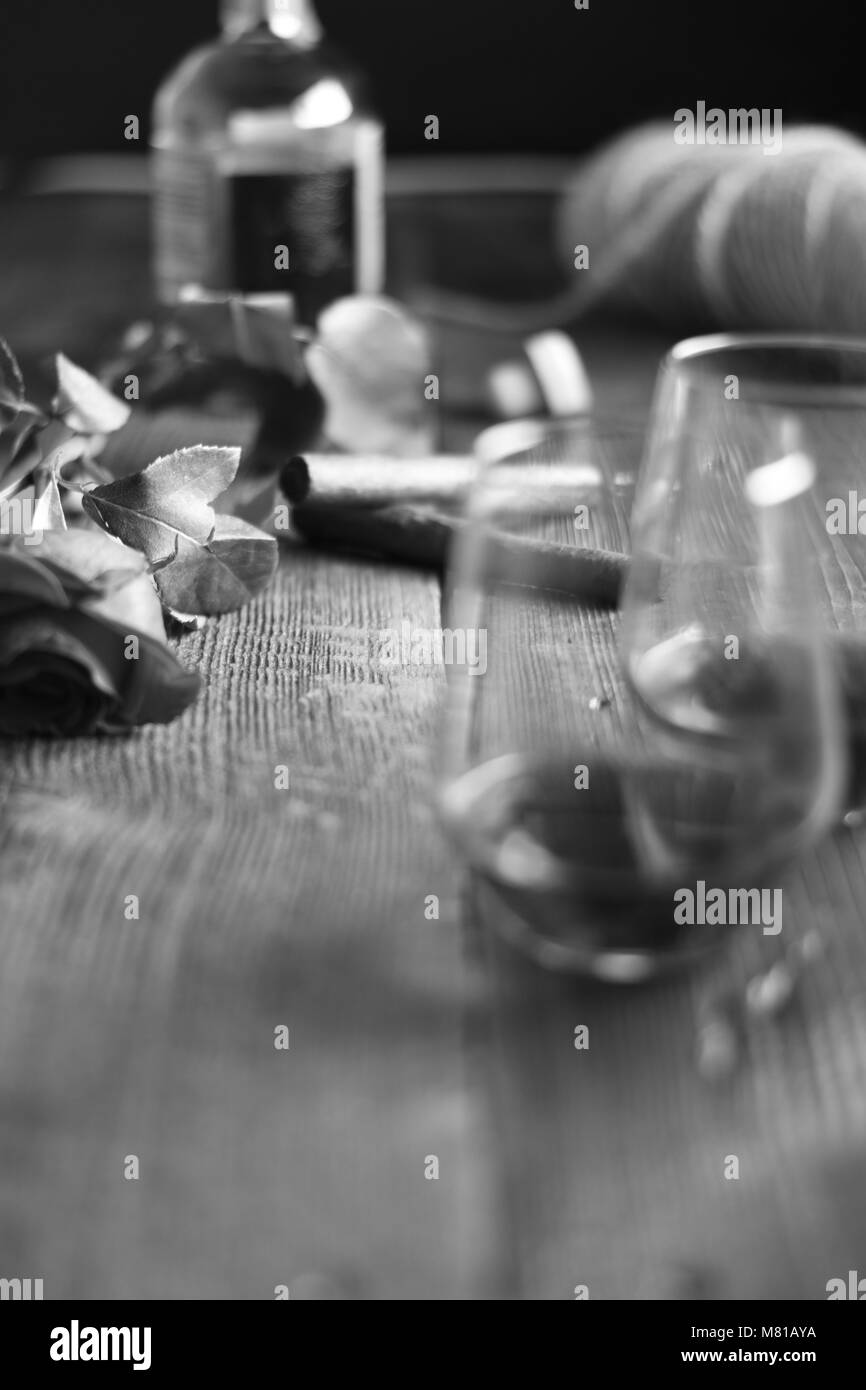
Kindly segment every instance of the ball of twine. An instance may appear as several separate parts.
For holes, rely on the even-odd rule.
[[[680,145],[673,140],[673,123],[653,124],[628,131],[581,164],[562,193],[556,223],[556,246],[573,284],[547,303],[503,306],[441,293],[432,315],[456,323],[513,333],[577,324],[586,314],[600,310],[637,313],[681,330],[732,329],[789,329],[866,334],[866,146],[854,136],[832,127],[802,126],[783,129],[781,150],[767,154],[762,144]],[[575,269],[575,247],[588,247],[589,268]]]
[[[563,253],[573,257],[575,244],[587,244],[591,257],[586,287],[575,286],[573,306],[578,315],[601,301],[618,308],[639,308],[660,321],[703,327],[790,328],[865,332],[866,323],[866,147],[847,133],[823,127],[797,127],[784,133],[782,151],[768,155],[760,145],[679,146],[673,142],[671,126],[652,126],[616,140],[579,171],[566,191],[557,223]]]

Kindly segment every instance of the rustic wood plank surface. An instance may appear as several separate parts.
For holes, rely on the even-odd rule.
[[[862,937],[866,841],[848,830],[800,865],[785,893],[792,938],[816,925],[826,946],[784,1017],[748,1027],[742,1064],[730,1084],[710,1087],[694,1068],[695,1033],[709,994],[741,987],[768,952],[748,935],[717,968],[642,991],[617,992],[544,976],[501,946],[441,837],[431,804],[440,673],[378,670],[370,663],[370,635],[403,619],[438,626],[439,590],[422,575],[286,550],[274,588],[250,607],[182,640],[181,651],[204,675],[203,697],[177,724],[122,740],[0,746],[0,1275],[44,1278],[46,1297],[270,1298],[286,1282],[295,1298],[571,1298],[582,1283],[593,1298],[824,1297],[826,1279],[862,1266],[866,1227],[866,955]],[[0,231],[0,326],[32,368],[56,347],[92,362],[116,326],[147,307],[144,211],[138,200],[50,198],[6,205]],[[603,408],[645,411],[660,341],[593,331],[585,353]],[[484,362],[510,349],[459,333],[439,339],[444,409],[477,405]],[[610,615],[579,615],[590,683],[602,674],[614,702],[599,717],[614,726],[625,714]],[[450,416],[445,442],[465,445],[478,422]],[[164,448],[166,421],[134,446]],[[140,894],[141,920],[124,920],[124,897]],[[274,1051],[274,1027],[290,1027],[290,1052]],[[589,1024],[591,1049],[575,1051],[574,1027]],[[127,1154],[141,1158],[139,1182],[122,1177]],[[440,896],[440,921],[425,921],[424,898]],[[290,791],[274,789],[275,765],[290,768]],[[728,1154],[740,1156],[740,1181],[722,1176]],[[439,1156],[440,1181],[424,1180],[426,1156]]]
[[[425,787],[438,684],[435,674],[384,675],[370,669],[368,633],[403,620],[434,625],[438,599],[430,581],[289,554],[267,598],[181,642],[182,657],[202,672],[205,694],[177,724],[113,742],[39,743],[3,750],[1,1092],[4,1113],[2,1250],[3,1268],[35,1270],[52,1297],[272,1297],[275,1285],[322,1273],[347,1297],[469,1297],[483,1267],[488,1239],[483,1114],[464,1078],[460,1039],[470,980],[462,964],[453,865],[442,849]],[[139,1157],[141,1181],[123,1181],[127,1154]],[[424,920],[427,893],[441,899],[440,921]],[[425,1156],[440,1160],[440,1182],[424,1181]],[[140,897],[140,921],[124,920],[124,899]],[[290,1028],[290,1051],[275,1051],[274,1029]],[[290,769],[290,791],[273,786],[276,765]]]
[[[486,1101],[466,1075],[462,1034],[478,983],[462,958],[455,865],[437,830],[429,789],[441,671],[387,671],[371,661],[372,642],[381,627],[438,624],[438,587],[430,577],[286,550],[276,581],[264,598],[180,641],[180,656],[203,674],[203,695],[183,719],[124,739],[6,744],[0,749],[0,956],[0,1274],[43,1278],[47,1298],[272,1298],[279,1284],[306,1298],[471,1298],[498,1285],[501,1262]],[[145,304],[147,275],[141,204],[70,209],[62,270],[50,261],[59,207],[48,199],[5,211],[0,322],[29,363],[57,346],[92,360],[109,330]],[[134,427],[122,444],[139,462],[195,436],[196,426],[170,419]],[[123,904],[130,893],[140,898],[140,920],[126,921]],[[140,1180],[124,1180],[125,1158],[139,1157]],[[289,1027],[290,1051],[275,1050],[275,1028]],[[440,898],[439,921],[424,918],[429,893]],[[290,790],[274,788],[278,765],[289,768]],[[439,1181],[424,1178],[430,1155],[440,1161]],[[208,437],[226,442],[232,433],[216,421]]]

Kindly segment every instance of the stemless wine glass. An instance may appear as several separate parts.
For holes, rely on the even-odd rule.
[[[866,341],[826,336],[782,335],[719,335],[678,343],[660,368],[640,486],[632,519],[633,561],[623,606],[622,652],[630,681],[648,717],[683,740],[700,740],[718,756],[724,745],[726,720],[739,702],[753,709],[755,753],[776,791],[775,835],[781,845],[824,827],[836,790],[828,774],[824,796],[814,801],[811,827],[786,800],[786,786],[797,777],[809,779],[808,744],[791,728],[792,753],[775,769],[760,734],[759,702],[766,700],[766,717],[774,721],[771,683],[799,684],[802,705],[841,728],[830,685],[834,666],[844,679],[852,756],[846,761],[847,805],[864,800],[861,747],[866,726],[866,662],[862,643],[866,612]],[[823,645],[827,662],[816,659]]]
[[[584,422],[559,425],[542,443],[481,470],[471,499],[445,596],[446,633],[451,645],[442,755],[441,808],[456,843],[473,870],[483,916],[543,965],[615,981],[638,981],[700,956],[725,941],[726,928],[701,919],[700,882],[726,892],[766,888],[789,855],[811,841],[831,821],[838,800],[841,755],[838,692],[803,558],[802,512],[815,470],[794,439],[749,481],[750,435],[739,435],[736,473],[720,463],[729,483],[718,500],[703,480],[690,442],[698,422],[668,390],[666,366],[640,497],[642,555],[627,584],[625,653],[628,678],[617,656],[614,577],[629,546],[629,516],[640,441],[633,430],[613,431]],[[685,661],[670,691],[669,646],[676,637],[688,654],[707,649],[712,661]],[[664,564],[666,537],[689,537],[688,553],[677,541],[670,570]]]

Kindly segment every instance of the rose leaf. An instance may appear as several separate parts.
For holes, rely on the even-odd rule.
[[[143,553],[152,567],[154,580],[164,605],[187,614],[216,614],[239,608],[267,585],[277,565],[276,540],[237,518],[215,514],[210,502],[228,487],[238,469],[240,450],[200,445],[160,458],[143,471],[88,491],[81,499],[85,512],[108,532]]]
[[[66,530],[67,528],[58,482],[57,471],[53,468],[39,468],[36,474],[36,501],[31,521],[31,529],[35,532],[42,532],[52,530]]]
[[[0,338],[0,405],[9,405],[16,408],[25,402],[26,395],[24,382],[20,367],[14,354],[5,339]]]
[[[72,430],[85,435],[111,433],[121,428],[128,420],[131,412],[129,406],[115,397],[94,377],[61,354],[57,354],[56,361],[58,388],[53,405],[55,413],[63,418]]]
[[[171,561],[154,570],[153,577],[163,603],[171,609],[188,614],[211,614],[228,612],[245,605],[271,581],[278,561],[277,541],[238,517],[216,514],[215,528],[207,544],[202,546],[183,535],[178,534],[176,551]]]

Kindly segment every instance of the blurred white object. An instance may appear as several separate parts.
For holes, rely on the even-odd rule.
[[[524,349],[533,368],[550,416],[566,416],[589,412],[593,406],[593,395],[588,375],[575,342],[563,332],[552,331],[534,335],[526,340]]]
[[[334,302],[319,316],[315,338],[306,351],[307,371],[326,402],[325,434],[333,444],[350,452],[419,456],[433,451],[438,421],[438,381],[431,371],[427,336],[421,324],[397,302],[378,296],[350,296]]]
[[[489,370],[487,381],[487,391],[491,405],[496,414],[506,419],[516,418],[540,412],[544,410],[544,400],[534,374],[526,362],[511,360],[499,363]]]
[[[545,417],[538,417],[508,421],[488,427],[477,436],[473,445],[474,456],[482,462],[490,462],[497,461],[538,446],[548,437],[550,428],[549,420]]]
[[[489,371],[487,381],[488,394],[495,413],[506,419],[515,419],[541,413],[558,417],[577,415],[589,412],[593,406],[593,393],[583,361],[574,341],[563,332],[550,331],[531,336],[523,343],[525,359],[502,361]]]

